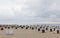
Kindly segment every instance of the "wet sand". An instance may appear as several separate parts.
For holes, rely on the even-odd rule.
[[[0,29],[0,38],[60,38],[60,34],[57,34],[53,32],[47,31],[45,33],[41,33],[41,31],[37,31],[36,29],[33,30],[29,29],[25,29],[17,28],[19,29],[14,29],[14,34],[12,35],[6,35],[6,30],[2,30],[2,32]]]

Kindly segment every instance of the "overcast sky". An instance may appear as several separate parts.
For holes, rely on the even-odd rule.
[[[46,22],[44,21],[49,22],[60,22],[60,18],[59,20],[60,16],[60,0],[0,0],[0,23],[15,23],[28,22]]]

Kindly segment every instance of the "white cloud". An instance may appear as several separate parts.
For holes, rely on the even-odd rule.
[[[25,21],[29,21],[27,22],[32,21],[32,22],[35,21],[33,22],[38,21],[49,21],[49,19],[51,20],[55,18],[56,18],[60,17],[60,12],[59,14],[60,10],[60,4],[59,0],[0,0],[0,16],[1,22],[16,22],[17,21],[18,22]],[[7,21],[2,21],[4,20],[6,20]],[[53,18],[51,19],[49,18]],[[8,21],[7,20],[8,18]],[[11,20],[12,20],[13,21],[11,21]],[[2,20],[2,19],[3,19],[3,20]]]
[[[54,4],[51,4],[48,8],[49,11],[55,11],[57,6],[56,3],[52,3]]]

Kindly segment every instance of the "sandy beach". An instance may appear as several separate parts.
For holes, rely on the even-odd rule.
[[[32,29],[27,29],[23,28],[25,29],[17,28],[19,29],[14,29],[14,34],[12,35],[7,35],[6,33],[6,29],[1,31],[0,29],[0,38],[60,38],[60,34],[58,34],[54,32],[46,31],[45,33],[41,33],[41,31],[38,31],[37,29],[31,30]]]

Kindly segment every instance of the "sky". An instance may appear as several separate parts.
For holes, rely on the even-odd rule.
[[[60,0],[0,0],[0,23],[20,23],[33,22],[60,22]]]

